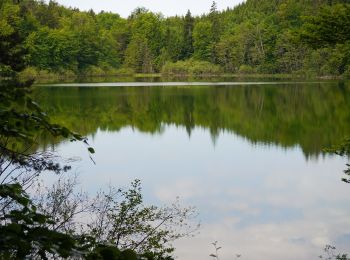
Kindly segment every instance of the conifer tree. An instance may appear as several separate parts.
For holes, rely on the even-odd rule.
[[[193,53],[193,38],[192,34],[193,34],[194,23],[194,19],[191,14],[190,10],[189,9],[184,19],[183,36],[183,43],[181,59],[186,59],[191,57]]]

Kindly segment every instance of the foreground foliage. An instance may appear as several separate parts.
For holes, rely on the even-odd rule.
[[[341,144],[330,149],[327,150],[330,151],[340,156],[350,158],[350,138],[346,138]],[[350,163],[347,163],[346,165],[348,168],[343,172],[348,176],[350,176]],[[342,182],[343,181],[347,183],[350,183],[350,179],[348,178],[342,178]]]
[[[333,260],[348,260],[350,259],[348,255],[349,254],[336,253],[336,246],[326,245],[324,249],[324,251],[325,255],[320,255],[319,257],[320,259]]]
[[[21,83],[14,80],[1,81],[0,88],[0,221],[0,258],[9,259],[21,259],[28,258],[41,259],[74,257],[92,259],[137,259],[142,256],[146,259],[171,259],[170,254],[174,251],[170,241],[189,234],[191,230],[185,227],[183,233],[179,228],[187,223],[188,218],[193,214],[193,209],[182,208],[177,204],[167,207],[160,208],[152,206],[148,207],[143,204],[140,185],[138,181],[134,182],[129,190],[111,189],[109,193],[101,193],[95,199],[91,200],[80,194],[75,193],[75,186],[69,177],[66,182],[58,182],[52,189],[40,194],[40,199],[34,199],[30,192],[37,185],[40,174],[44,172],[58,175],[62,175],[70,170],[70,166],[58,163],[60,159],[54,152],[35,152],[36,138],[42,134],[57,138],[67,138],[73,141],[81,141],[87,145],[87,153],[94,154],[94,149],[88,146],[87,139],[57,124],[51,123],[49,118],[29,96],[30,88],[30,82]],[[92,218],[90,222],[82,223],[78,220],[86,217]]]

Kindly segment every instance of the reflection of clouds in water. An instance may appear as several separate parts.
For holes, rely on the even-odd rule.
[[[322,191],[317,193],[317,183],[323,186],[322,180],[314,180],[312,175],[306,176],[304,180],[289,183],[292,186],[282,185],[277,177],[278,185],[271,185],[272,173],[267,184],[261,183],[266,189],[256,190],[255,194],[253,190],[237,189],[222,191],[222,199],[219,203],[215,203],[216,198],[208,198],[206,205],[218,216],[232,214],[234,220],[231,226],[227,224],[227,218],[212,220],[209,225],[204,223],[200,238],[194,238],[199,248],[210,247],[210,241],[219,240],[223,246],[221,259],[229,259],[237,250],[244,255],[244,259],[316,259],[318,254],[322,253],[323,247],[327,244],[339,242],[339,237],[344,237],[350,230],[350,222],[349,217],[350,209],[341,204],[346,203],[348,191],[344,189],[337,189],[339,182],[328,182],[328,187]],[[207,256],[202,252],[191,252],[185,251],[183,241],[178,243],[180,248],[178,252],[180,259],[202,259]],[[346,249],[346,242],[336,244]],[[328,179],[320,174],[318,179]],[[283,186],[285,193],[281,192]],[[188,257],[189,253],[194,255]],[[271,214],[266,215],[266,211]]]
[[[239,223],[234,217],[230,223],[227,218],[211,224],[204,224],[201,233],[198,237],[189,240],[183,239],[176,243],[178,247],[177,255],[182,259],[206,259],[212,249],[209,241],[213,241],[218,240],[223,249],[220,251],[221,259],[231,259],[235,252],[243,255],[245,259],[317,259],[317,256],[321,253],[324,246],[334,240],[338,236],[332,230],[333,226],[338,224],[336,219],[331,220],[323,219],[327,224],[321,223],[322,221],[315,222],[311,219],[307,219],[300,221],[290,222],[282,224],[253,224],[243,229],[234,227]]]
[[[249,204],[246,202],[230,200],[226,200],[228,201],[220,201],[215,203],[215,210],[219,211],[220,212],[239,212],[240,214],[257,216],[258,214],[259,216],[260,210],[257,208],[253,207]]]
[[[348,202],[350,187],[339,180],[346,161],[339,157],[328,157],[313,161],[307,161],[299,148],[284,149],[274,146],[256,146],[237,136],[227,133],[222,133],[213,148],[209,132],[203,129],[194,129],[189,140],[184,127],[167,126],[163,134],[159,136],[153,136],[135,131],[129,128],[123,129],[118,133],[97,132],[93,146],[97,152],[94,158],[98,164],[94,167],[86,158],[81,165],[82,183],[91,193],[109,183],[123,187],[136,178],[141,179],[146,201],[150,203],[170,203],[178,196],[187,204],[196,206],[200,214],[202,225],[201,234],[194,238],[177,241],[177,254],[182,260],[197,259],[210,259],[209,254],[213,252],[211,243],[217,239],[223,248],[221,260],[232,259],[235,253],[241,253],[245,259],[317,259],[326,244],[331,243],[338,245],[340,250],[350,246],[350,207]],[[65,144],[67,149],[61,149],[73,154],[83,154],[70,145]]]
[[[192,198],[199,197],[204,195],[203,193],[204,191],[198,185],[195,180],[192,180],[186,179],[184,180],[180,180],[173,183],[171,187],[163,187],[165,186],[156,187],[155,194],[158,199],[163,202],[170,203],[178,196],[181,196],[181,199],[184,200]]]

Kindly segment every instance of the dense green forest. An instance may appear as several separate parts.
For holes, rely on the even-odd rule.
[[[219,12],[214,1],[207,14],[199,17],[193,17],[189,11],[185,16],[165,17],[161,14],[151,12],[143,8],[136,8],[126,20],[117,14],[102,12],[97,14],[92,11],[86,12],[62,6],[53,1],[48,2],[31,0],[14,1],[10,0],[3,0],[0,4],[1,73],[5,74],[8,69],[5,64],[12,64],[18,55],[25,58],[18,70],[25,68],[24,75],[39,75],[43,76],[54,73],[69,76],[78,74],[97,75],[134,73],[197,74],[239,73],[244,74],[258,73],[263,74],[295,74],[303,76],[350,76],[350,70],[350,6],[348,0],[248,0],[234,8]]]

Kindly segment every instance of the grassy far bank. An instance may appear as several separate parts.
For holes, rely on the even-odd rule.
[[[68,70],[66,71],[51,72],[46,70],[41,70],[31,67],[24,69],[19,75],[20,80],[34,80],[39,83],[73,82],[104,82],[109,81],[126,82],[143,80],[152,82],[153,81],[201,81],[205,80],[209,81],[246,80],[252,79],[277,80],[289,80],[298,79],[311,80],[315,79],[319,80],[346,79],[350,79],[350,73],[339,76],[330,75],[328,76],[320,76],[301,72],[297,73],[276,73],[274,74],[258,73],[253,70],[241,70],[236,73],[229,73],[221,71],[203,70],[199,73],[196,72],[194,67],[185,67],[181,70],[176,69],[172,70],[169,66],[159,73],[137,73],[131,69],[106,69],[95,67],[85,72],[78,74]]]
[[[235,72],[227,72],[222,66],[206,61],[195,60],[191,58],[187,60],[174,62],[166,62],[158,73],[140,73],[129,67],[116,68],[109,66],[100,67],[98,66],[89,66],[84,70],[79,72],[65,69],[60,69],[56,71],[50,70],[44,70],[34,67],[28,67],[19,73],[19,77],[24,80],[35,80],[40,83],[64,81],[68,82],[73,81],[89,82],[85,79],[90,79],[92,83],[98,78],[110,78],[117,81],[137,81],[141,78],[145,78],[145,81],[152,81],[156,78],[163,78],[158,81],[184,81],[207,80],[214,81],[226,78],[235,80],[238,79],[270,79],[274,80],[283,79],[346,79],[350,78],[350,68],[341,75],[336,75],[328,74],[320,75],[314,72],[306,70],[301,70],[288,73],[261,73],[257,68],[247,65],[242,65],[235,69]]]

